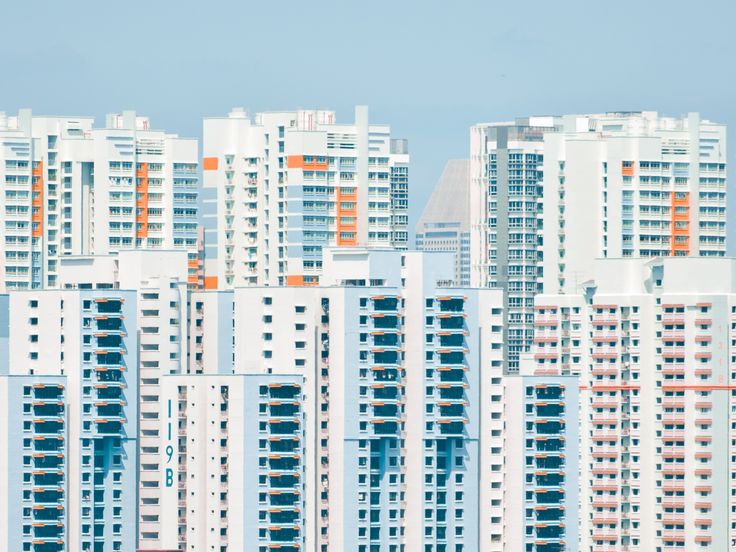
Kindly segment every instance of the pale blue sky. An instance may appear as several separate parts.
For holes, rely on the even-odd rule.
[[[30,107],[39,114],[93,114],[101,121],[105,112],[132,109],[151,117],[154,126],[189,136],[200,136],[202,116],[224,114],[233,106],[243,106],[252,111],[310,107],[335,108],[339,120],[351,120],[354,104],[369,104],[372,121],[391,124],[396,136],[410,139],[412,228],[447,158],[467,157],[469,125],[475,122],[507,119],[532,114],[648,109],[678,116],[691,110],[736,129],[736,2],[725,0],[694,2],[648,0],[487,2],[389,1],[354,2],[232,1],[33,1],[4,3],[0,15],[0,112]],[[736,159],[730,146],[731,175],[736,171]]]

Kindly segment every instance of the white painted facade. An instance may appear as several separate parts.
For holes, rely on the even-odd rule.
[[[733,259],[673,258],[660,259],[607,259],[594,262],[594,278],[584,284],[581,294],[538,295],[534,357],[536,375],[579,374],[581,389],[580,428],[580,481],[581,510],[580,550],[730,549],[735,533],[733,470],[734,441],[733,420],[734,342],[736,322],[735,267]]]
[[[204,119],[203,167],[204,171],[202,196],[205,233],[205,271],[208,277],[207,288],[230,288],[251,285],[315,285],[322,271],[322,247],[347,245],[406,248],[408,239],[408,149],[405,140],[392,140],[390,126],[369,124],[367,107],[357,107],[354,124],[337,124],[334,112],[309,110],[259,113],[252,119],[241,109],[235,109],[225,117]]]
[[[0,196],[3,200],[0,218],[4,239],[0,241],[0,291],[59,287],[59,259],[69,255],[102,255],[126,249],[184,250],[189,254],[189,280],[192,285],[201,285],[198,267],[197,226],[199,177],[197,140],[183,138],[150,128],[149,120],[132,112],[108,115],[104,128],[95,127],[92,117],[56,117],[34,116],[30,110],[22,110],[15,116],[0,115]]]
[[[510,373],[518,371],[520,355],[530,349],[533,337],[533,304],[536,293],[575,292],[591,275],[595,258],[678,256],[724,256],[726,251],[726,127],[691,113],[681,118],[661,116],[655,112],[615,112],[598,114],[522,118],[514,122],[481,124],[470,128],[471,285],[501,287],[507,290],[507,336]]]

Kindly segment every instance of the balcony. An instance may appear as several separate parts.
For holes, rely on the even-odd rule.
[[[399,320],[398,316],[392,315],[377,314],[373,314],[371,317],[373,324],[374,329],[399,329]]]
[[[269,444],[269,451],[271,454],[276,453],[293,453],[301,450],[301,445],[298,438],[290,438],[284,437],[280,438],[276,437],[270,437],[268,442]]]
[[[467,420],[458,421],[444,420],[437,421],[439,429],[439,433],[444,436],[460,436],[464,435],[465,431],[465,425],[467,422]]]
[[[395,419],[372,419],[370,421],[374,436],[396,436],[399,430],[399,422]]]
[[[269,431],[271,435],[293,435],[299,431],[300,425],[299,421],[286,421],[276,420],[270,419],[272,420],[268,420],[269,427]]]
[[[373,393],[373,399],[387,401],[396,401],[400,400],[399,390],[398,387],[392,386],[387,387],[380,384],[374,384],[370,386]]]
[[[61,401],[53,402],[43,401],[33,402],[33,417],[39,419],[55,419],[62,420],[64,412],[64,403]]]
[[[371,307],[372,311],[378,312],[391,313],[397,313],[399,306],[399,297],[380,296],[376,296],[371,298]]]
[[[300,494],[297,490],[289,491],[271,491],[268,493],[269,497],[269,504],[274,507],[300,506],[301,502]]]
[[[299,397],[301,393],[301,389],[299,386],[287,384],[269,384],[269,397],[277,399],[295,399]]]
[[[287,474],[283,475],[277,474],[269,474],[269,488],[274,489],[285,489],[292,488],[296,487],[300,485],[299,476],[295,474],[291,475]]]
[[[33,386],[33,395],[35,400],[45,400],[43,399],[62,401],[64,389],[62,385],[55,385],[38,384]]]
[[[301,464],[301,459],[300,455],[269,455],[268,462],[269,469],[275,472],[294,471],[299,471]]]
[[[465,315],[440,314],[438,317],[439,321],[439,325],[442,330],[465,330],[466,326]]]

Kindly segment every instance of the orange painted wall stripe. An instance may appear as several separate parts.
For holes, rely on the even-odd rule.
[[[148,163],[143,162],[136,172],[136,238],[146,238],[148,234]]]
[[[622,161],[622,176],[634,176],[634,162],[632,161]],[[625,166],[628,162],[629,166]]]
[[[199,257],[197,253],[194,258],[188,260],[188,271],[195,270],[188,275],[188,283],[191,286],[196,288],[199,283]]]
[[[218,285],[218,277],[216,276],[205,276],[204,279],[204,289],[207,290],[217,289]]]
[[[356,192],[346,193],[339,186],[336,190],[336,246],[353,246],[357,245],[357,196]],[[343,202],[348,203],[353,203],[355,207],[349,208],[343,208]],[[344,218],[353,218],[353,223],[343,223]],[[347,237],[345,238],[341,237],[343,233],[352,233],[352,238]]]
[[[318,285],[318,279],[315,275],[312,281],[305,280],[305,276],[301,275],[287,275],[286,286],[303,287],[314,286]]]
[[[287,157],[287,168],[303,168],[303,156],[299,155],[291,155]]]
[[[43,161],[37,161],[32,168],[32,209],[31,224],[32,237],[42,237],[43,233],[44,194]]]
[[[218,157],[204,157],[203,160],[203,171],[213,171],[218,169]]]
[[[676,251],[684,251],[687,255],[689,251],[690,220],[690,196],[689,192],[679,192],[673,191],[671,194],[671,226],[670,237],[671,241],[670,254],[674,256]],[[677,213],[677,208],[685,208],[685,213]],[[676,237],[686,237],[684,241],[678,242]],[[677,198],[677,193],[682,193],[686,196],[682,198]],[[677,223],[684,223],[684,228],[677,228]]]

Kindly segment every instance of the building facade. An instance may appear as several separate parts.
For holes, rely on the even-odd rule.
[[[10,550],[75,550],[90,551],[117,550],[133,552],[136,548],[137,503],[138,373],[135,318],[136,297],[134,292],[105,288],[77,289],[58,291],[31,291],[14,293],[0,301],[4,320],[11,320],[0,366],[0,388],[4,413],[0,422],[0,469],[3,480],[0,495],[3,509],[0,521],[2,548]]]
[[[325,265],[318,287],[250,287],[227,291],[205,291],[192,294],[193,313],[190,332],[194,345],[190,371],[205,376],[213,371],[268,376],[295,374],[304,377],[304,402],[306,450],[304,464],[306,481],[304,550],[446,550],[503,549],[503,512],[502,498],[503,432],[503,302],[501,290],[453,288],[454,271],[450,254],[429,254],[355,248],[325,249]],[[480,511],[488,531],[481,531],[476,518]]]
[[[30,110],[20,110],[17,116],[0,115],[0,192],[4,197],[4,210],[0,213],[3,235],[0,245],[0,291],[59,287],[59,260],[66,255],[102,255],[126,249],[181,249],[189,254],[189,282],[195,287],[199,282],[197,236],[198,210],[198,141],[151,129],[149,120],[132,112],[108,115],[104,128],[96,128],[92,117],[34,117]]]
[[[505,289],[507,302],[505,327],[508,351],[508,373],[517,373],[519,368],[519,356],[530,347],[533,337],[534,295],[542,291],[539,217],[539,201],[542,197],[544,149],[544,134],[555,130],[556,119],[549,117],[520,120],[515,123],[484,124],[471,127],[471,147],[469,188],[471,211],[471,284],[476,286],[499,287]]]
[[[594,258],[677,256],[725,256],[726,246],[726,126],[708,121],[693,113],[681,118],[663,117],[654,112],[615,112],[603,114],[528,118],[509,123],[480,124],[471,128],[470,188],[471,218],[471,284],[477,286],[499,286],[507,289],[509,372],[518,371],[520,354],[530,349],[533,340],[534,294],[573,291],[591,275]]]
[[[261,552],[275,549],[292,552],[305,550],[305,499],[307,492],[304,464],[307,449],[304,437],[303,377],[265,374],[225,374],[209,373],[196,375],[167,375],[162,378],[161,461],[162,548],[174,550],[239,550]]]
[[[138,409],[137,462],[137,528],[138,550],[161,550],[161,537],[160,522],[162,515],[160,473],[160,423],[166,406],[161,400],[161,379],[163,375],[185,373],[188,354],[188,254],[184,251],[129,250],[106,256],[69,256],[61,260],[59,274],[61,288],[101,288],[134,290],[136,306],[132,316],[137,333],[134,343],[138,351],[138,375],[136,383],[139,399]]]
[[[534,357],[536,374],[577,374],[580,378],[580,494],[583,498],[580,515],[580,550],[728,549],[736,536],[733,473],[734,444],[733,397],[736,300],[734,294],[734,260],[670,257],[651,260],[638,259],[598,260],[595,265],[595,275],[578,294],[538,295]]]
[[[353,124],[337,124],[333,111],[306,111],[259,113],[252,119],[241,109],[234,110],[228,116],[204,119],[204,172],[202,198],[205,233],[205,269],[209,288],[229,288],[252,285],[316,285],[322,270],[322,248],[329,246],[373,246],[406,249],[408,240],[408,148],[406,140],[392,140],[390,126],[369,124],[367,107],[357,107]]]

